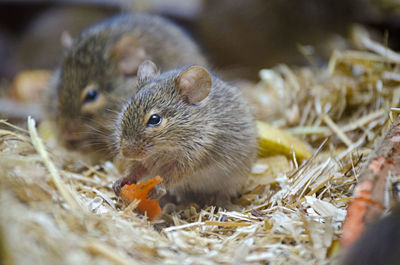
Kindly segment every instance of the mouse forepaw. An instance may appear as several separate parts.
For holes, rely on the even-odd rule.
[[[148,199],[158,200],[164,196],[165,196],[167,192],[165,188],[159,184],[155,186],[149,193]]]
[[[122,187],[125,185],[135,184],[136,182],[137,181],[130,177],[122,177],[118,179],[113,183],[112,187],[114,191],[114,193],[118,196],[120,196],[120,192]]]

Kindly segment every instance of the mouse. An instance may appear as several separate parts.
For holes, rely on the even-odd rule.
[[[179,27],[172,22],[159,16],[142,13],[121,14],[107,19],[89,27],[73,40],[63,42],[69,44],[51,81],[49,96],[49,101],[54,103],[47,104],[51,114],[50,119],[55,120],[59,138],[66,148],[94,155],[98,159],[111,159],[110,145],[108,140],[113,131],[114,120],[125,99],[135,93],[136,76],[139,64],[147,59],[154,61],[164,71],[188,64],[207,65],[207,61],[194,41]]]
[[[215,205],[230,209],[232,200],[239,194],[249,175],[258,150],[256,125],[251,108],[239,89],[225,82],[201,65],[186,66],[161,73],[154,62],[146,60],[139,67],[137,75],[138,90],[125,104],[118,116],[115,126],[114,143],[116,155],[126,165],[121,178],[113,184],[114,191],[118,196],[122,185],[136,183],[148,177],[159,175],[163,178],[162,187],[176,196],[178,203],[196,203],[200,205]]]

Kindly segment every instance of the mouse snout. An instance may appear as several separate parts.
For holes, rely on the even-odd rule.
[[[79,145],[82,144],[82,137],[79,137],[77,133],[69,133],[71,134],[64,133],[63,135],[64,141],[63,141],[66,148],[71,149],[75,149],[79,148]]]
[[[135,143],[127,143],[124,141],[122,141],[121,144],[121,148],[120,153],[121,153],[123,157],[131,159],[139,160],[144,158],[146,157],[146,153],[144,147]]]
[[[65,146],[69,149],[77,149],[79,146],[80,141],[76,140],[66,140],[65,142]]]
[[[82,142],[82,138],[83,138],[81,131],[82,130],[79,130],[78,126],[74,126],[74,125],[70,123],[65,122],[60,124],[61,125],[59,129],[60,133],[60,136],[65,147],[69,149],[77,149]]]

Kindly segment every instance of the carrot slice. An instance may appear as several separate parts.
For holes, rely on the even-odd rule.
[[[151,200],[147,199],[149,193],[155,186],[163,181],[162,177],[156,176],[156,177],[148,180],[144,182],[137,184],[125,185],[121,188],[120,195],[123,200],[127,203],[130,203],[136,199],[141,201],[138,206],[138,209],[141,214],[145,214],[146,213],[149,218],[153,220],[158,218],[161,213],[161,208],[156,200]]]
[[[162,211],[160,206],[157,200],[153,200],[145,199],[139,203],[138,208],[139,212],[143,213],[141,214],[146,214],[151,220],[155,220],[156,219],[160,216]]]
[[[347,247],[353,244],[360,236],[368,225],[375,222],[381,217],[387,203],[386,199],[386,195],[388,191],[387,179],[390,174],[394,176],[400,175],[400,142],[399,138],[400,134],[400,115],[396,121],[364,167],[359,176],[360,181],[354,190],[353,198],[350,202],[347,209],[347,216],[343,226],[343,231],[341,241],[343,247]],[[397,201],[392,197],[390,203]]]

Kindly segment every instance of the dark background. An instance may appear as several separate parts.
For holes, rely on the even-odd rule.
[[[19,71],[29,69],[54,69],[57,65],[62,52],[60,38],[62,32],[67,31],[73,36],[77,35],[83,28],[109,16],[123,12],[136,11],[144,11],[159,14],[168,17],[186,29],[198,43],[215,68],[229,79],[242,79],[258,80],[258,70],[282,63],[293,65],[310,64],[304,53],[311,55],[317,64],[322,65],[326,62],[333,49],[352,48],[347,40],[349,28],[353,23],[359,23],[368,27],[379,41],[385,42],[384,36],[388,36],[388,45],[395,50],[400,49],[400,4],[395,0],[268,0],[132,0],[128,1],[104,0],[62,0],[44,1],[2,0],[0,6],[0,79],[9,80]],[[298,50],[301,45],[305,46],[302,53]]]

